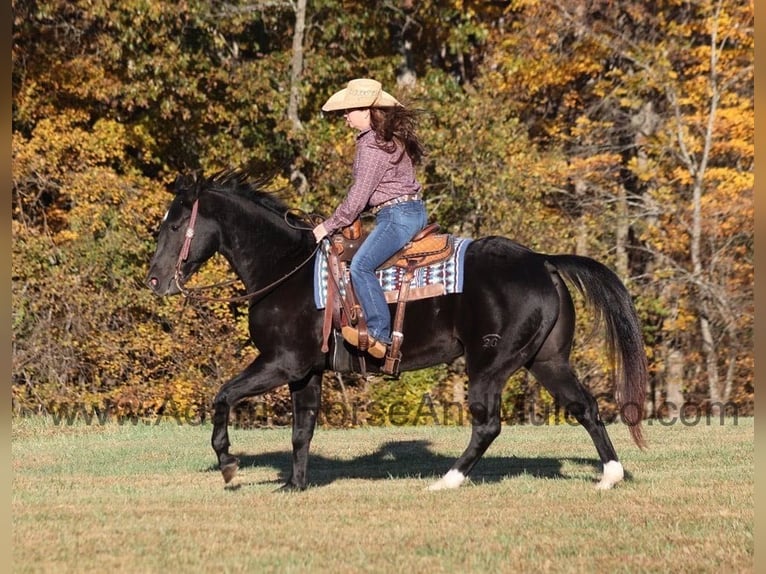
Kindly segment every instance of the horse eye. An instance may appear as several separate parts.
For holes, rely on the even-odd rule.
[[[171,230],[175,232],[179,230],[180,228],[180,224],[171,224],[170,227]]]

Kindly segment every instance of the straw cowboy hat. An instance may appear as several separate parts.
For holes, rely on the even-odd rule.
[[[393,96],[382,90],[381,83],[372,79],[360,78],[349,81],[346,88],[344,88],[332,95],[322,107],[321,109],[326,112],[356,108],[381,107],[392,107],[401,105]]]

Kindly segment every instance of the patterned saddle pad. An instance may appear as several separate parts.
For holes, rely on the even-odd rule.
[[[452,255],[446,260],[422,267],[416,269],[414,276],[410,284],[409,300],[413,300],[453,293],[461,293],[463,288],[463,279],[464,257],[466,250],[472,239],[455,237],[454,242],[454,250]],[[325,250],[329,247],[325,244],[324,248],[316,254],[314,268],[314,298],[317,309],[324,309],[327,301],[328,264]],[[387,300],[390,303],[396,302],[405,273],[405,269],[395,266],[391,266],[378,271],[377,275]],[[340,288],[345,296],[343,287]]]

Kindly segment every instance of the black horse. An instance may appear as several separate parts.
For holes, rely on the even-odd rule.
[[[575,286],[585,297],[605,326],[607,349],[616,380],[616,396],[621,413],[637,446],[644,447],[641,429],[648,367],[639,324],[629,293],[617,276],[604,265],[586,256],[539,254],[506,238],[495,236],[472,240],[465,253],[463,292],[409,302],[407,309],[400,369],[406,371],[449,362],[464,354],[469,381],[468,398],[472,427],[470,443],[448,472],[429,489],[457,488],[501,431],[501,393],[510,376],[523,366],[530,371],[589,433],[604,467],[598,488],[607,489],[623,479],[623,470],[591,393],[578,381],[569,360],[575,327],[575,310],[563,278]],[[288,383],[291,394],[293,416],[292,473],[284,488],[304,489],[307,485],[307,460],[319,408],[323,372],[330,368],[329,353],[322,351],[323,311],[317,310],[313,295],[313,260],[316,247],[309,224],[239,171],[225,171],[209,177],[179,176],[169,190],[176,194],[160,227],[155,251],[145,283],[159,296],[185,293],[184,282],[218,251],[225,257],[249,293],[249,331],[260,355],[240,373],[222,385],[214,400],[212,443],[225,481],[229,482],[238,468],[238,459],[229,453],[228,423],[231,408],[240,401]],[[380,361],[368,357],[367,366],[373,372],[380,369]]]

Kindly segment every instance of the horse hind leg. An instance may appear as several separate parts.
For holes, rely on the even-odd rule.
[[[469,378],[468,398],[472,429],[471,438],[468,446],[445,476],[429,487],[429,490],[439,490],[459,487],[501,431],[501,399],[502,391],[510,376],[526,364],[545,341],[553,320],[532,312],[513,323],[509,321],[498,331],[493,318],[491,323],[479,326],[474,325],[474,331],[492,333],[491,345],[487,336],[480,339],[475,338],[472,345],[468,345],[466,351],[466,361]],[[525,341],[520,347],[515,343],[502,344],[502,341]]]
[[[610,489],[624,478],[624,471],[604,425],[599,415],[597,402],[589,391],[579,381],[570,364],[570,356],[575,329],[575,312],[570,293],[556,272],[551,275],[559,297],[559,315],[553,328],[532,361],[525,366],[533,375],[568,411],[587,431],[593,442],[603,466],[602,478],[597,485],[597,489]]]
[[[282,490],[304,490],[307,486],[307,472],[309,448],[313,437],[321,401],[322,373],[309,375],[307,380],[290,384],[293,420],[292,427],[292,472],[290,478],[283,486]]]
[[[538,381],[542,383],[559,403],[583,426],[590,436],[593,442],[603,466],[602,477],[595,488],[602,490],[609,489],[624,479],[624,469],[618,458],[616,451],[609,437],[605,426],[599,415],[597,402],[592,395],[580,382],[572,370],[568,361],[554,360],[542,361],[536,360],[529,369]]]
[[[440,479],[427,488],[432,491],[458,488],[465,480],[469,473],[501,431],[501,395],[502,385],[495,385],[491,388],[486,384],[471,383],[469,387],[468,395],[472,426],[471,438],[468,446],[446,474]]]

